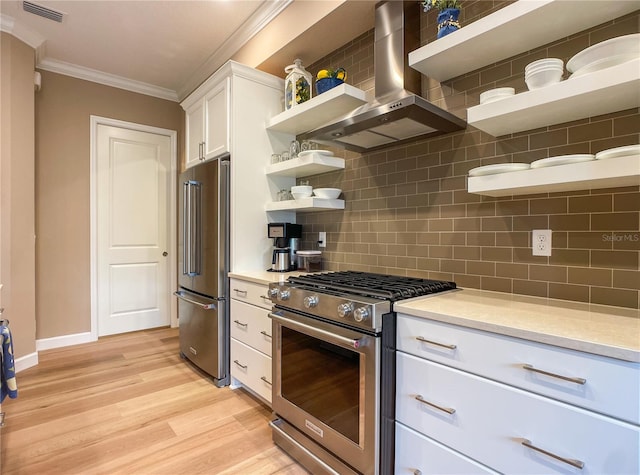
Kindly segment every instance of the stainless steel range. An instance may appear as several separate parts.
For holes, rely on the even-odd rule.
[[[271,423],[274,441],[314,474],[393,474],[395,395],[395,315],[392,302],[454,289],[456,283],[351,271],[301,275],[289,278],[287,282],[270,284],[269,295],[274,305],[271,314],[273,329],[273,408],[277,418]]]

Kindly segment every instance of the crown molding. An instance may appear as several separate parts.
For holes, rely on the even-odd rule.
[[[37,61],[42,57],[44,57],[46,45],[46,38],[33,30],[19,23],[15,22],[14,18],[4,14],[0,13],[0,30],[9,34],[20,40],[34,49]]]
[[[236,30],[236,32],[225,41],[196,71],[177,92],[179,99],[183,99],[192,92],[212,74],[217,70],[243,46],[293,2],[293,0],[277,0],[267,2],[260,8]]]
[[[51,59],[45,59],[37,63],[37,68],[48,71],[117,88],[176,102],[178,102],[178,97],[175,91],[146,83],[129,79],[119,76],[65,62]]]

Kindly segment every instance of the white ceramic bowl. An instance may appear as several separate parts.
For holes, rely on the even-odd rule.
[[[562,69],[563,67],[563,61],[558,58],[547,58],[534,61],[525,66],[525,73],[540,67],[556,67]]]
[[[326,199],[336,199],[341,194],[342,190],[337,188],[317,188],[312,191],[316,197]]]
[[[298,200],[310,197],[310,195],[305,193],[291,192],[292,195],[295,200]]]
[[[562,78],[563,72],[561,69],[544,69],[525,75],[525,81],[529,90],[532,90],[541,88],[560,82]]]
[[[589,68],[589,71],[593,71],[618,64],[640,56],[640,33],[616,37],[599,43],[585,49],[573,56],[567,63],[567,70],[575,74],[585,68]],[[612,61],[608,61],[609,58],[616,58],[616,61]],[[594,62],[598,67],[590,67]]]
[[[515,94],[515,89],[511,87],[504,87],[500,88],[497,88],[486,91],[480,94],[480,104],[483,104],[493,102],[497,100],[512,96]]]
[[[299,186],[292,186],[291,188],[291,192],[294,197],[294,198],[298,199],[304,197],[310,197],[312,194],[313,190],[312,186],[306,185],[301,185]],[[300,196],[296,198],[296,194]]]

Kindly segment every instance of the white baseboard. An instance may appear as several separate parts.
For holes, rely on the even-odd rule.
[[[39,351],[69,346],[79,344],[87,343],[95,341],[92,337],[90,332],[86,332],[84,333],[80,333],[36,340],[36,350]]]
[[[30,368],[38,364],[38,352],[32,353],[19,358],[16,358],[14,362],[15,362],[16,374],[23,370]]]

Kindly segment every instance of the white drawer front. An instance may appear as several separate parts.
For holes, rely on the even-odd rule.
[[[485,474],[493,474],[497,473],[435,441],[399,423],[396,423],[396,434],[395,475],[414,475],[418,473],[422,475],[436,475]]]
[[[398,315],[397,344],[399,350],[435,361],[576,405],[638,424],[640,419],[640,364],[632,363],[495,334],[406,315]],[[524,365],[561,376],[586,379],[584,384],[570,381],[524,369]],[[420,341],[418,337],[434,342],[449,345],[455,345],[455,349]]]
[[[271,358],[263,354],[232,338],[230,347],[231,363],[231,376],[239,381],[248,388],[258,394],[270,403],[272,400],[271,385],[272,381],[271,377],[272,371]]]
[[[578,408],[403,353],[399,353],[397,361],[397,384],[396,419],[481,463],[504,473],[532,474],[551,473],[615,474],[637,474],[640,469],[640,427]],[[580,460],[585,464],[582,471],[521,444],[525,439],[540,448],[564,458]],[[451,414],[415,399],[418,395],[424,400],[441,407],[456,410]]]
[[[243,301],[269,309],[273,306],[268,296],[268,286],[236,279],[230,279],[230,295],[232,299]]]
[[[232,338],[235,338],[271,357],[272,339],[271,319],[268,316],[269,311],[261,307],[257,307],[240,301],[232,300],[230,310],[230,333]]]

